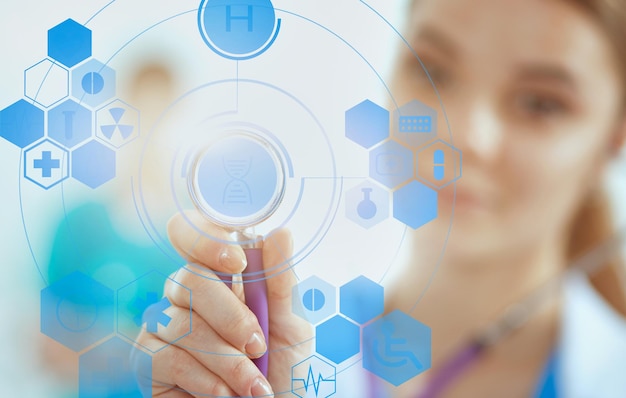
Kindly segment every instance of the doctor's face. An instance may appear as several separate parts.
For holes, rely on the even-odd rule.
[[[439,92],[450,126],[454,143],[463,153],[463,176],[458,184],[453,232],[448,248],[451,254],[471,255],[520,250],[565,231],[574,214],[592,187],[597,183],[609,153],[620,119],[622,88],[614,51],[602,27],[585,10],[566,0],[418,0],[411,13],[406,36],[428,70]],[[429,82],[415,57],[406,49],[402,49],[396,68],[394,93],[398,94],[398,103],[419,99],[437,109],[441,108]],[[440,192],[440,220],[448,220],[454,189],[451,185]],[[441,121],[439,135],[444,138],[446,125]]]

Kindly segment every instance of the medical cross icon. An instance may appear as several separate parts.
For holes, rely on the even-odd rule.
[[[168,308],[171,307],[171,302],[166,298],[164,298],[155,304],[147,308],[143,315],[143,320],[149,333],[156,333],[158,330],[158,324],[162,325],[163,327],[167,327],[171,321],[171,317],[170,317],[163,312]]]
[[[52,177],[52,169],[60,169],[60,159],[52,159],[52,155],[51,151],[42,151],[42,159],[34,159],[34,168],[40,169],[42,173],[42,177],[48,178]]]

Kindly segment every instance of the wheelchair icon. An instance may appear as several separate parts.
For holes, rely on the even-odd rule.
[[[381,326],[381,331],[383,335],[382,341],[378,339],[373,340],[374,348],[373,353],[375,360],[385,367],[392,368],[397,368],[405,366],[410,361],[415,366],[416,370],[421,371],[425,369],[413,352],[404,350],[402,350],[402,346],[407,346],[407,339],[403,338],[394,338],[395,327],[392,322],[384,322]],[[394,346],[399,347],[399,349],[395,349]]]

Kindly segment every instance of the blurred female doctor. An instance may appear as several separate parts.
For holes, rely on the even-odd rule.
[[[611,213],[602,191],[603,174],[612,158],[616,157],[626,136],[626,1],[616,0],[417,0],[407,8],[408,28],[405,35],[422,60],[440,93],[457,145],[464,153],[464,176],[457,186],[453,230],[440,270],[422,302],[411,315],[433,328],[433,369],[395,389],[359,374],[339,375],[336,397],[411,397],[428,396],[457,397],[626,397],[626,300],[622,265],[614,260],[590,278],[570,277],[561,291],[549,297],[522,328],[491,345],[460,372],[433,383],[455,354],[471,343],[477,334],[494,323],[503,311],[565,269],[568,263],[612,234]],[[291,313],[291,289],[295,278],[288,272],[269,279],[270,325],[269,348],[253,314],[246,307],[240,283],[232,289],[183,268],[173,278],[193,290],[193,333],[155,355],[152,380],[155,397],[270,396],[275,393],[291,394],[290,366],[308,356],[309,346],[280,350],[311,337],[310,327]],[[242,249],[202,239],[178,216],[168,224],[171,242],[191,263],[203,265],[206,277],[214,271],[238,273],[246,267]],[[438,108],[432,86],[411,52],[405,48],[397,60],[393,90],[400,104],[416,98]],[[412,308],[415,281],[422,278],[423,267],[412,263],[387,300],[390,309]],[[280,230],[265,244],[264,257],[267,268],[280,263],[291,251],[290,233]],[[168,312],[176,324],[189,325],[189,297],[172,283],[164,289],[174,306]],[[408,242],[418,260],[428,262],[436,245],[422,237]],[[270,375],[265,379],[249,359],[270,349]],[[441,191],[440,219],[446,220],[452,210],[454,188]],[[149,346],[172,340],[165,329],[158,334],[141,333],[141,343]],[[189,215],[216,237],[226,234],[194,213]],[[448,228],[437,220],[435,228]]]

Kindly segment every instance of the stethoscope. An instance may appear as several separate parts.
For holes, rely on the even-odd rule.
[[[285,165],[279,151],[269,140],[256,133],[240,130],[233,130],[225,133],[205,147],[196,154],[189,170],[188,187],[193,203],[202,214],[213,223],[233,233],[235,242],[243,247],[247,260],[247,266],[242,275],[246,304],[256,316],[267,341],[269,334],[268,302],[262,255],[263,237],[255,234],[254,227],[266,220],[274,214],[284,198],[286,183]],[[268,351],[263,356],[253,361],[266,377],[268,364]]]

